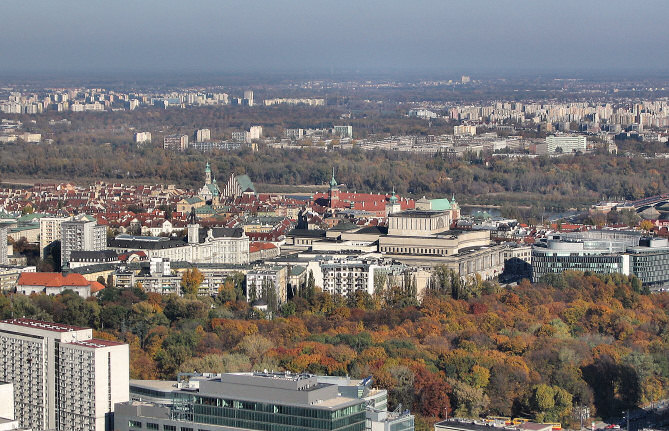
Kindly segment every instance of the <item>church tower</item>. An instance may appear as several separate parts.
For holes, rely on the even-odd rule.
[[[335,179],[334,172],[334,166],[332,169],[332,176],[330,182],[329,194],[330,204],[330,208],[335,208],[337,205],[339,201],[339,190],[338,185]]]
[[[209,162],[207,162],[205,170],[205,184],[207,185],[212,183],[212,179],[211,170]]]
[[[188,240],[188,244],[195,244],[199,243],[199,230],[200,226],[197,222],[197,218],[195,214],[195,209],[193,206],[189,215],[187,228]]]
[[[394,186],[393,188],[392,195],[391,195],[386,204],[386,216],[390,214],[393,214],[401,211],[401,206],[398,198],[395,193]]]
[[[459,219],[460,217],[460,208],[458,203],[457,203],[453,193],[451,203],[451,219],[455,221]]]

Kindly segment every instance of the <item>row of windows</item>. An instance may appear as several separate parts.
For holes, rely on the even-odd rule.
[[[333,411],[313,408],[308,408],[267,403],[234,400],[211,397],[195,396],[195,402],[196,408],[200,405],[238,409],[261,412],[306,417],[325,419],[334,419],[346,416],[363,411],[365,404],[361,403]]]

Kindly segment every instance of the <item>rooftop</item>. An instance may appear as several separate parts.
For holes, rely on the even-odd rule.
[[[445,211],[431,210],[408,210],[399,212],[388,215],[390,217],[399,217],[420,218],[435,217],[443,215]]]
[[[70,325],[54,323],[22,318],[16,318],[14,319],[9,319],[1,321],[0,322],[1,323],[44,330],[55,332],[69,332],[76,331],[87,330],[88,328],[79,327]]]
[[[69,344],[82,346],[92,348],[102,348],[107,347],[124,345],[126,343],[117,342],[108,340],[98,339],[91,339],[87,340],[80,340]]]

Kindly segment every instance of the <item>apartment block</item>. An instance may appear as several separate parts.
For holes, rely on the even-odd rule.
[[[92,329],[20,318],[0,321],[0,351],[4,352],[0,360],[0,380],[13,383],[15,414],[20,426],[38,431],[45,430],[68,431],[106,431],[112,429],[114,404],[129,400],[129,346],[125,344],[92,338]]]
[[[211,134],[210,129],[200,129],[195,132],[195,141],[199,143],[204,142],[210,141],[211,138]]]
[[[163,144],[164,149],[169,149],[179,151],[185,151],[188,147],[188,135],[183,135],[175,134],[173,135],[169,135],[164,137]]]
[[[8,234],[8,229],[6,226],[0,225],[0,265],[8,265],[8,246],[7,242]]]
[[[78,220],[66,221],[61,223],[61,265],[64,266],[69,262],[70,256],[72,251],[100,251],[106,249],[106,227],[97,225],[96,221],[83,220]]]
[[[40,257],[44,258],[46,248],[54,242],[62,240],[61,228],[61,224],[70,218],[65,217],[43,217],[39,219],[40,225],[40,232],[39,236],[40,246]]]

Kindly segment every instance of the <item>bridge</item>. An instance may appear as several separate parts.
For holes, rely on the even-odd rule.
[[[659,195],[641,199],[634,201],[629,201],[624,204],[625,207],[634,207],[637,211],[645,209],[649,207],[654,207],[661,206],[665,204],[669,204],[669,193],[665,193]]]

